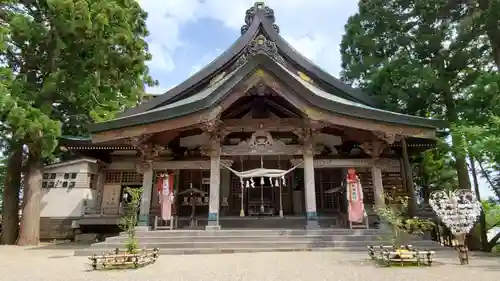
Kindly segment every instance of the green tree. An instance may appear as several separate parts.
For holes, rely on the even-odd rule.
[[[7,170],[7,167],[4,162],[6,161],[2,158],[1,160],[0,158],[0,214],[1,214],[3,207],[3,189],[4,189],[3,185],[5,178]]]
[[[439,190],[454,190],[458,184],[457,179],[457,172],[452,168],[454,159],[453,159],[448,151],[440,144],[436,148],[428,150],[421,154],[414,157],[413,162],[416,168],[416,172],[415,182],[421,189],[425,202],[428,203],[430,193]]]
[[[7,31],[6,36],[7,47],[0,55],[13,73],[8,95],[0,100],[0,112],[2,116],[2,122],[16,142],[27,146],[28,154],[26,165],[26,182],[24,189],[22,220],[18,243],[22,245],[35,244],[39,242],[39,220],[43,159],[50,156],[56,147],[58,138],[62,131],[66,132],[85,133],[85,124],[94,120],[104,120],[114,117],[114,113],[138,102],[142,98],[145,84],[153,85],[154,81],[150,77],[145,62],[151,58],[144,39],[148,34],[145,23],[146,14],[135,0],[44,0],[34,1],[24,0],[22,1],[8,1],[0,7],[1,22]]]
[[[1,214],[3,219],[2,225],[3,229],[0,238],[0,244],[15,244],[18,236],[19,216],[19,196],[21,185],[21,171],[23,156],[21,147],[8,146],[10,147],[6,147],[4,152],[8,156],[1,162],[3,175],[0,184],[3,189],[1,194],[3,198]]]
[[[437,0],[360,0],[359,5],[359,12],[349,19],[341,46],[343,66],[342,79],[371,93],[390,109],[421,116],[442,118],[453,124],[460,124],[466,104],[464,97],[469,87],[483,74],[491,54],[489,42],[485,38],[486,33],[481,24],[464,24],[473,19],[468,3],[459,1]],[[465,155],[458,149],[464,142],[463,136],[453,131],[451,135],[455,167],[457,171],[460,188],[470,188],[470,183]]]
[[[496,202],[491,202],[486,200],[482,200],[482,205],[485,216],[486,226],[486,230],[487,232],[492,229],[500,226],[500,205]],[[486,244],[488,246],[483,250],[490,253],[494,248],[500,244],[499,242],[500,238],[500,234],[496,234],[488,240]]]

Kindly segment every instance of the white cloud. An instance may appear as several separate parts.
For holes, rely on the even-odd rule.
[[[158,95],[164,94],[166,92],[172,88],[168,88],[157,86],[153,87],[146,87],[145,91],[147,94]]]
[[[269,0],[264,2],[275,11],[276,22],[280,27],[282,36],[295,48],[321,67],[335,75],[340,71],[340,55],[338,50],[344,25],[348,17],[357,11],[357,1],[325,0]],[[178,48],[183,46],[179,33],[181,26],[187,23],[196,21],[203,18],[208,18],[220,21],[228,28],[239,30],[244,23],[245,11],[254,4],[255,0],[234,0],[230,2],[226,0],[139,0],[140,4],[149,14],[147,25],[151,34],[149,39],[154,45],[151,49],[153,56],[151,67],[170,71],[176,68],[172,58],[173,52]],[[200,68],[204,66],[192,66],[192,69]]]
[[[175,64],[172,58],[171,53],[165,45],[161,43],[151,42],[149,44],[149,50],[152,56],[153,56],[153,60],[149,62],[150,67],[156,68],[156,69],[164,71],[171,71],[175,69]]]

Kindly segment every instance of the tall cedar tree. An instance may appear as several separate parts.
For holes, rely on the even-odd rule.
[[[459,128],[465,124],[472,124],[479,126],[495,124],[491,112],[497,112],[498,88],[498,70],[500,55],[500,30],[498,19],[500,8],[500,0],[457,1],[441,0],[361,0],[359,4],[359,13],[350,18],[346,28],[346,34],[342,40],[343,80],[361,87],[372,93],[390,109],[409,114],[442,118],[448,121],[453,128]],[[470,188],[466,158],[466,154],[471,154],[471,134],[467,134],[462,130],[453,129],[452,134],[453,151],[460,189]],[[483,141],[474,147],[478,150],[488,145],[492,147],[490,138],[482,133]],[[484,231],[484,213],[480,222]],[[484,132],[475,127],[476,133]]]
[[[57,140],[62,130],[80,133],[85,132],[85,124],[95,120],[105,120],[113,117],[115,113],[142,100],[145,85],[154,85],[145,64],[151,57],[147,50],[147,44],[144,39],[148,34],[145,22],[147,15],[135,0],[23,0],[19,1],[5,0],[0,9],[0,18],[2,26],[6,31],[4,38],[7,46],[0,54],[0,58],[9,66],[12,74],[12,82],[8,89],[8,95],[0,99],[0,111],[5,129],[10,133],[13,140],[28,147],[28,159],[26,163],[26,179],[23,192],[22,216],[18,245],[30,245],[39,243],[40,205],[43,159],[51,154],[57,145]]]
[[[346,32],[341,45],[343,68],[342,77],[344,81],[357,85],[372,93],[390,109],[421,116],[442,118],[453,124],[458,124],[462,116],[466,103],[463,98],[464,92],[481,75],[485,60],[491,53],[489,45],[478,25],[464,25],[463,21],[468,18],[470,12],[467,5],[445,0],[360,0],[359,5],[359,12],[350,18],[346,26]],[[465,155],[459,149],[453,149],[460,188],[470,188],[470,183]],[[454,148],[458,147],[464,143],[462,135],[453,132],[451,137]]]

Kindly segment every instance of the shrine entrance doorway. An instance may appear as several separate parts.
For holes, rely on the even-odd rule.
[[[246,217],[268,217],[279,216],[281,208],[284,215],[292,215],[291,201],[292,183],[294,170],[285,176],[286,185],[279,187],[270,182],[269,178],[258,178],[254,179],[255,187],[246,187],[242,188],[240,178],[231,172],[229,210],[229,215],[234,216],[240,216],[242,209]],[[232,168],[238,171],[243,171],[252,169],[261,168],[261,163],[260,156],[246,156],[234,161]],[[292,167],[289,160],[280,158],[277,156],[263,156],[262,167],[269,169],[281,169],[286,170]]]

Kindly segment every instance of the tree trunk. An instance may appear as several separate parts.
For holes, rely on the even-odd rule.
[[[469,176],[466,159],[465,155],[455,149],[460,147],[463,142],[463,136],[454,132],[451,133],[452,141],[452,148],[453,155],[455,159],[455,167],[457,171],[458,177],[459,189],[469,189],[471,188]],[[444,98],[446,110],[446,115],[449,122],[456,124],[458,120],[458,113],[457,113],[455,101],[451,92],[447,90],[444,94]]]
[[[39,153],[30,151],[27,166],[27,171],[26,180],[23,199],[22,218],[20,227],[18,245],[22,246],[29,245],[36,245],[39,243],[40,221],[40,215],[41,205],[40,207],[43,170],[43,163]]]
[[[18,236],[19,220],[19,197],[21,181],[22,152],[22,145],[11,146],[11,149],[7,164],[8,165],[7,172],[4,183],[3,204],[2,216],[3,220],[2,225],[2,230],[0,238],[0,244],[10,245],[15,244]]]
[[[409,201],[408,210],[410,217],[416,216],[417,204],[417,197],[415,191],[414,183],[413,178],[413,172],[409,158],[406,141],[404,137],[402,137],[401,142],[403,161],[403,165],[404,177],[408,193],[409,193]]]
[[[498,19],[492,14],[497,11],[494,10],[496,5],[492,5],[492,0],[480,0],[478,2],[480,11],[482,16],[486,18],[485,24],[486,30],[490,43],[492,50],[492,57],[494,62],[497,67],[497,70],[500,71],[500,28],[498,24]]]
[[[482,207],[479,219],[480,227],[481,250],[487,252],[492,250],[488,250],[489,247],[487,235],[487,229],[485,213]],[[481,201],[481,199],[478,181],[477,173],[475,165],[475,162],[472,156],[469,155],[469,158],[473,180],[474,188],[476,196],[478,201]]]

